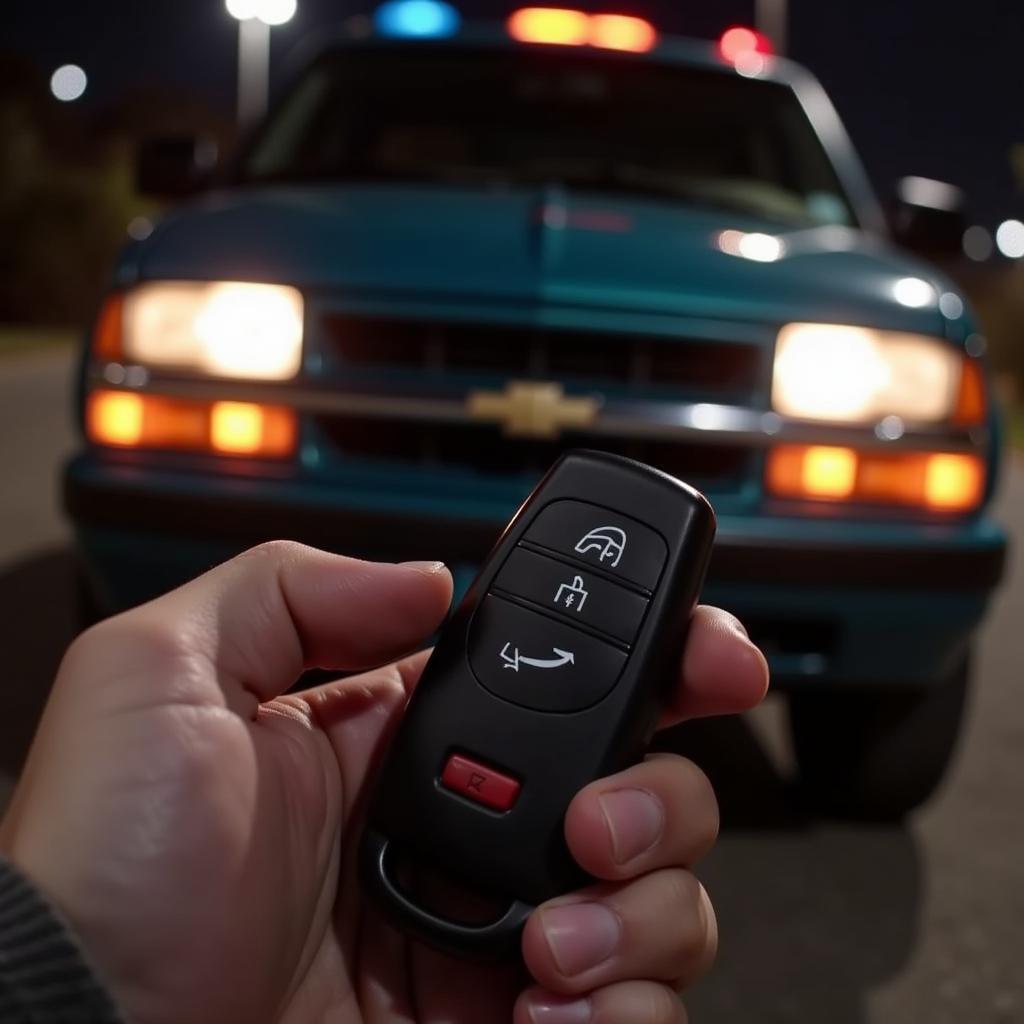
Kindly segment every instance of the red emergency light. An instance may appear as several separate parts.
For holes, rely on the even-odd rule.
[[[726,30],[719,39],[719,51],[723,59],[733,64],[748,58],[752,55],[769,56],[775,52],[771,41],[767,36],[748,27],[735,26]]]

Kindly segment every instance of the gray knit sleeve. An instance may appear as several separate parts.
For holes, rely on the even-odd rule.
[[[123,1019],[92,969],[68,926],[29,881],[4,859],[0,857],[0,1023],[5,1024],[122,1024]]]

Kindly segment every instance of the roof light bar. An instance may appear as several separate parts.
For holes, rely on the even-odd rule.
[[[653,26],[646,20],[638,17],[612,14],[596,14],[590,17],[590,42],[594,47],[635,52],[647,52],[657,44],[657,34]]]
[[[519,42],[569,46],[592,46],[598,48],[634,52],[647,52],[656,45],[658,37],[656,30],[650,22],[638,17],[614,14],[591,14],[566,8],[527,7],[515,11],[508,20],[507,27],[510,35]]]
[[[585,13],[569,9],[532,7],[519,9],[511,15],[508,22],[508,31],[513,38],[521,42],[583,46],[589,42],[590,26],[590,19]]]

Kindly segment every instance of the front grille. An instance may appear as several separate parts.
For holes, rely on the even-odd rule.
[[[555,329],[437,323],[327,315],[324,319],[326,339],[338,361],[348,367],[414,370],[435,375],[466,375],[527,379],[548,379],[643,392],[666,388],[680,397],[746,399],[757,390],[762,354],[756,345]]]
[[[466,470],[482,476],[540,476],[564,450],[577,447],[599,448],[644,462],[696,484],[721,484],[740,478],[749,465],[750,449],[739,447],[625,439],[568,430],[557,441],[505,437],[497,426],[485,424],[445,424],[327,415],[318,421],[319,431],[342,457],[408,465]]]

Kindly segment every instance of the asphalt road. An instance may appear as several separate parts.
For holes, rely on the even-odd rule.
[[[691,737],[715,779],[720,780],[725,826],[719,847],[700,871],[718,907],[723,942],[717,970],[688,999],[692,1022],[699,1024],[1001,1024],[1024,1021],[1024,705],[1020,664],[1024,651],[1019,625],[1024,619],[1024,572],[1015,567],[982,637],[970,724],[952,773],[937,798],[904,829],[857,827],[800,820],[786,782],[787,754],[777,706],[770,703],[756,717],[704,726]],[[58,512],[57,466],[73,442],[68,421],[69,354],[6,358],[0,352],[0,645],[4,664],[0,681],[0,805],[20,763],[61,651],[73,632],[73,566],[68,531]],[[1020,544],[1024,537],[1024,463],[1012,466],[1000,503],[1001,514]]]

